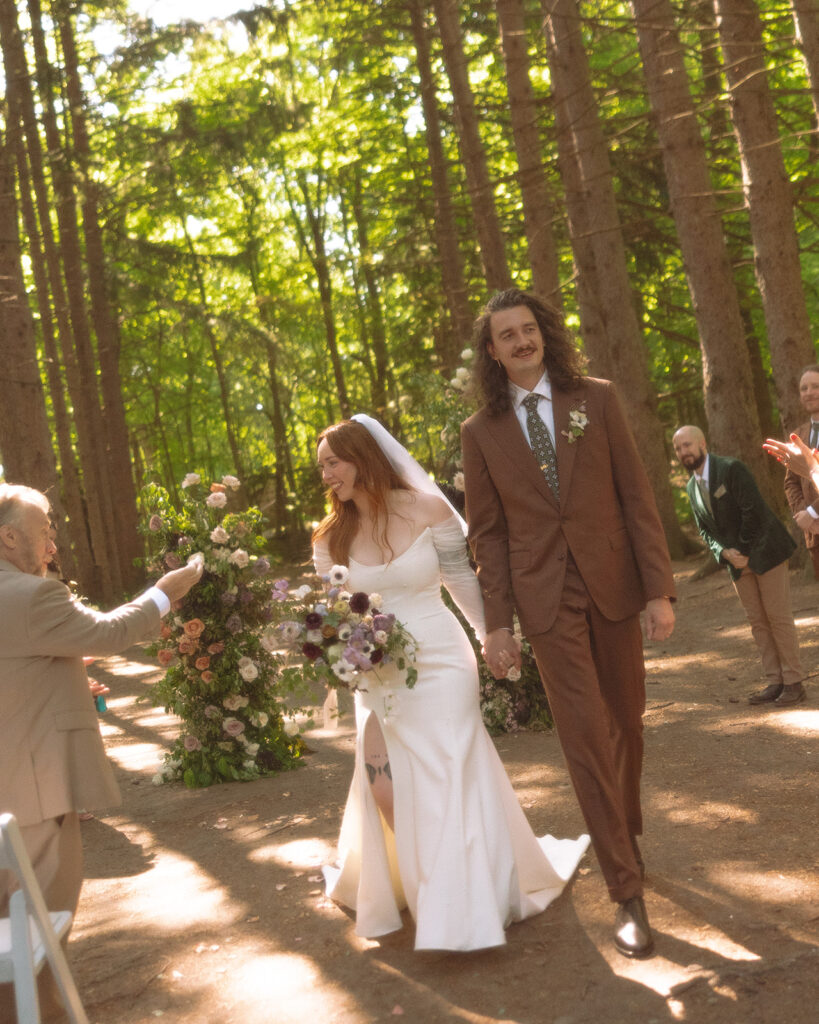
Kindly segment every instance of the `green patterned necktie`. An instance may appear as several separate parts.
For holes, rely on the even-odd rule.
[[[556,454],[548,428],[536,410],[540,396],[533,393],[526,396],[523,401],[527,414],[527,428],[532,448],[540,464],[540,468],[555,497],[559,501],[559,486]]]
[[[702,477],[699,476],[695,479],[703,501],[709,513],[713,514],[713,511],[711,499],[707,485]]]

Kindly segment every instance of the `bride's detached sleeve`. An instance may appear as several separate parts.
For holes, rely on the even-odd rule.
[[[329,550],[328,544],[323,541],[318,541],[313,548],[313,562],[316,572],[320,576],[325,575],[329,573],[333,563]]]
[[[438,557],[442,582],[471,627],[482,644],[486,634],[483,601],[478,581],[469,561],[465,537],[458,521],[454,517],[431,527],[431,534]]]

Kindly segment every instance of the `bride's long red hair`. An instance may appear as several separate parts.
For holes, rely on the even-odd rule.
[[[325,439],[336,457],[355,466],[357,474],[355,486],[365,492],[371,503],[374,521],[380,533],[377,541],[393,553],[386,539],[387,520],[389,511],[387,497],[392,490],[414,490],[394,469],[366,427],[355,421],[345,420],[325,428],[317,438],[316,447]],[[328,487],[327,494],[332,509],[315,529],[312,536],[313,545],[326,537],[331,557],[336,564],[347,565],[352,542],[360,526],[359,512],[353,500],[340,501],[336,493]]]

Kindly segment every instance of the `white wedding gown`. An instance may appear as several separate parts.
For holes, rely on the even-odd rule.
[[[395,665],[379,666],[380,682],[365,673],[361,683],[368,691],[355,693],[357,736],[355,767],[338,842],[339,865],[324,868],[328,895],[356,911],[356,933],[372,939],[403,927],[399,911],[408,906],[416,923],[415,949],[472,950],[504,944],[506,925],[543,911],[561,892],[589,844],[588,835],[575,840],[538,839],[531,830],[480,715],[477,666],[472,648],[459,622],[441,600],[441,580],[480,637],[484,634],[480,588],[468,563],[463,533],[454,517],[445,523],[425,530],[406,551],[386,565],[366,566],[351,560],[347,590],[382,594],[383,609],[396,615],[418,642],[416,687],[407,689]],[[370,790],[363,758],[363,729],[370,714],[377,714],[387,746],[394,793],[394,834],[384,822]],[[328,550],[318,545],[314,555],[319,574],[330,570]]]

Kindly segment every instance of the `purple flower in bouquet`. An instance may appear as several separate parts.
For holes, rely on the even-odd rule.
[[[229,607],[235,605],[237,599],[236,594],[230,591],[226,591],[221,594],[220,599],[222,604]]]
[[[340,587],[332,587],[328,592],[328,597],[330,601],[334,601],[338,596],[340,592]]]
[[[263,576],[270,570],[270,563],[263,555],[256,560],[253,566],[253,571],[256,575]]]
[[[290,586],[289,581],[285,578],[281,578],[273,582],[274,591],[275,590],[282,592],[286,594],[288,591]]]
[[[252,603],[254,599],[254,594],[249,590],[244,588],[240,591],[239,598],[240,604],[245,605]]]
[[[241,618],[238,614],[235,613],[228,617],[225,623],[226,628],[233,634],[239,633],[243,628],[243,622]]]
[[[371,659],[358,649],[351,646],[347,646],[344,651],[342,656],[345,662],[362,671],[367,671],[372,668],[372,663]]]
[[[394,615],[381,613],[373,617],[373,629],[376,631],[381,631],[388,634],[391,632],[396,620]]]
[[[367,594],[363,592],[356,592],[351,597],[349,603],[350,610],[357,614],[364,615],[369,608],[369,598]]]

